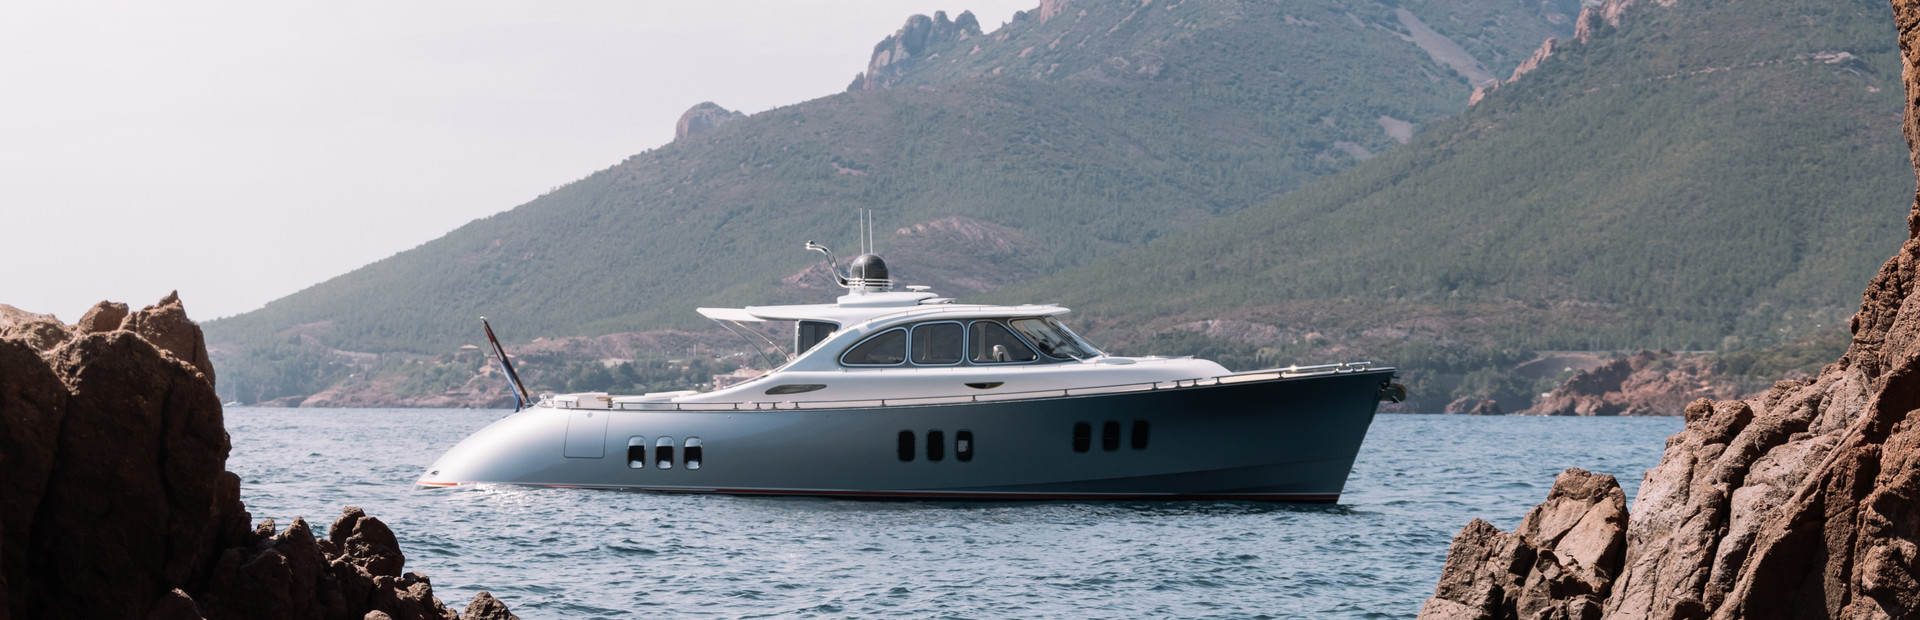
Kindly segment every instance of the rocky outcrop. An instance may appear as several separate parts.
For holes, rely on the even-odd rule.
[[[1483,520],[1474,519],[1455,537],[1435,595],[1423,606],[1419,617],[1427,620],[1489,618],[1568,619],[1591,620],[1601,617],[1601,606],[1619,571],[1628,516],[1624,494],[1614,477],[1570,468],[1558,476],[1547,500],[1528,513],[1514,533],[1504,533]]]
[[[433,597],[424,577],[399,572],[404,560],[385,525],[350,508],[327,541],[315,541],[302,522],[276,534],[270,523],[249,531],[250,516],[240,501],[240,478],[223,470],[230,446],[209,368],[202,370],[206,347],[173,294],[106,330],[115,306],[97,306],[83,328],[59,325],[63,340],[42,351],[34,334],[0,336],[0,600],[0,618],[360,618],[375,610],[397,619],[456,617]],[[52,322],[51,318],[29,317],[12,325]]]
[[[1644,475],[1626,531],[1624,558],[1601,611],[1606,618],[1912,618],[1920,615],[1920,471],[1920,295],[1920,196],[1918,192],[1908,219],[1910,237],[1869,283],[1850,325],[1852,340],[1846,353],[1811,380],[1778,382],[1764,397],[1744,401],[1700,399],[1685,408],[1686,428],[1669,438],[1660,464]],[[1422,617],[1494,618],[1521,617],[1516,611],[1483,605],[1460,587],[1489,554],[1471,542],[1491,538],[1480,533],[1464,544],[1457,540],[1436,593]],[[1905,132],[1911,148],[1920,143],[1920,0],[1893,0],[1908,97]],[[1573,606],[1579,595],[1554,598]]]
[[[730,111],[712,102],[702,102],[687,110],[676,122],[675,141],[710,130],[737,119],[746,117],[742,112]]]
[[[1502,85],[1514,82],[1526,74],[1538,69],[1545,60],[1553,56],[1559,51],[1557,38],[1549,37],[1529,58],[1518,65],[1510,77],[1503,81],[1497,81],[1491,84],[1474,88],[1469,99],[1469,105],[1473,105],[1499,89]]]
[[[921,61],[935,56],[959,42],[981,36],[982,32],[975,16],[969,11],[960,13],[957,19],[950,20],[944,12],[937,12],[930,18],[924,15],[912,15],[902,28],[876,45],[866,71],[855,76],[847,91],[876,90],[890,87],[898,83],[908,70]]]
[[[129,307],[124,303],[108,301],[101,301],[91,308],[75,325],[75,331],[82,334],[100,333],[120,329],[123,322],[128,315]]]
[[[1541,397],[1529,408],[1519,413],[1527,415],[1570,416],[1624,416],[1679,415],[1689,402],[1702,397],[1733,398],[1739,395],[1739,387],[1724,376],[1724,365],[1718,358],[1680,356],[1671,352],[1642,350],[1633,355],[1611,361],[1596,368],[1577,372],[1566,383]]]
[[[1463,415],[1504,415],[1505,413],[1496,400],[1477,396],[1465,396],[1450,402],[1442,411],[1447,414]]]

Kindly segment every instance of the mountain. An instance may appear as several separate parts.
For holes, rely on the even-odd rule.
[[[1271,363],[1367,357],[1407,367],[1426,388],[1421,411],[1460,397],[1498,397],[1511,412],[1552,383],[1487,376],[1544,350],[1741,349],[1818,339],[1843,329],[1884,248],[1901,242],[1901,204],[1915,182],[1901,132],[1901,67],[1884,1],[1689,0],[1664,4],[1613,1],[1588,11],[1584,38],[1555,46],[1533,71],[1500,86],[1456,118],[1430,125],[1407,145],[1261,205],[1154,241],[1145,247],[992,294],[1001,300],[1043,296],[1086,311],[1097,333],[1109,341],[1207,347]]]
[[[884,240],[901,276],[956,294],[989,290],[1115,255],[1248,208],[1387,152],[1462,109],[1472,89],[1519,65],[1543,37],[1570,35],[1576,0],[1520,4],[1479,0],[1424,2],[1308,0],[1283,4],[1248,1],[1106,2],[1050,0],[994,32],[983,32],[971,15],[916,17],[880,44],[851,91],[741,118],[712,103],[691,109],[675,142],[628,158],[512,210],[472,222],[440,238],[205,328],[229,390],[248,402],[312,393],[382,355],[436,355],[476,341],[471,318],[486,314],[516,341],[696,326],[692,306],[820,298],[803,277],[818,264],[798,246],[812,238],[851,254],[855,212],[868,207],[894,234]],[[914,235],[918,244],[893,246],[893,238]]]

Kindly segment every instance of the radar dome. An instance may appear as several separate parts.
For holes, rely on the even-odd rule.
[[[851,278],[872,281],[883,281],[889,279],[889,273],[886,264],[877,254],[862,254],[854,259],[850,267],[849,274]]]

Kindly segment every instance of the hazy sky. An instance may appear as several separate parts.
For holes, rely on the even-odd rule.
[[[548,190],[670,141],[678,115],[701,100],[750,113],[839,92],[864,67],[873,46],[915,13],[973,11],[989,32],[1037,0],[750,2],[434,2],[250,2],[6,3],[0,13],[0,217],[0,302],[72,321],[102,298],[144,306],[177,288],[197,321],[232,315],[433,239],[469,220],[515,207]]]

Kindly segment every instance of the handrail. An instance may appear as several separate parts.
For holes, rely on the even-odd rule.
[[[1151,382],[1143,382],[997,393],[884,398],[796,401],[677,402],[667,401],[641,402],[608,401],[605,407],[584,407],[568,406],[551,395],[544,395],[540,404],[548,407],[570,409],[604,409],[640,411],[718,412],[811,409],[850,409],[1028,400],[1134,392],[1200,388],[1221,385],[1373,370],[1387,370],[1391,367],[1373,368],[1371,362],[1348,362],[1307,366],[1296,366],[1234,373],[1212,377]]]

